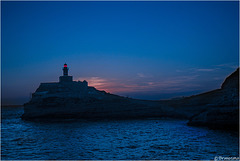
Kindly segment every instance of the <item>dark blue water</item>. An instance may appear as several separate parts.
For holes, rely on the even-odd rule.
[[[180,120],[162,119],[123,120],[110,120],[99,121],[75,120],[34,122],[24,121],[19,118],[23,112],[23,108],[2,108],[1,145],[1,151],[2,159],[12,159],[16,160],[20,159],[25,160],[30,159],[35,160],[42,159],[46,160],[57,159],[72,159],[76,160],[91,159],[103,159],[107,160],[114,159],[122,159],[126,160],[131,159],[159,159],[163,160],[168,159],[172,159],[176,160],[183,159],[214,159],[215,156],[228,156],[237,157],[239,149],[238,133],[220,131],[197,127],[190,127],[186,125],[187,121]]]

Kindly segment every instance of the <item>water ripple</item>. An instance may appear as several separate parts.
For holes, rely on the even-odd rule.
[[[23,112],[23,108],[2,108],[2,114],[1,139],[2,143],[1,154],[2,159],[25,160],[30,159],[35,160],[42,159],[40,160],[66,159],[73,160],[96,159],[94,160],[103,159],[107,160],[116,159],[122,159],[126,160],[131,159],[159,159],[163,160],[168,159],[172,159],[176,160],[183,159],[203,159],[207,160],[212,159],[216,156],[238,156],[238,133],[233,133],[197,127],[190,127],[186,125],[186,121],[181,120],[161,119],[125,120],[104,120],[100,121],[78,120],[29,122],[21,120],[20,117]]]

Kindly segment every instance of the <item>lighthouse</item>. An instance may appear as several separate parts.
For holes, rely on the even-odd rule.
[[[68,72],[69,68],[68,68],[66,63],[65,62],[63,69],[63,76],[68,76]]]
[[[60,84],[61,83],[68,82],[72,82],[73,79],[72,76],[68,76],[68,71],[69,69],[66,63],[65,63],[62,69],[63,71],[63,76],[60,76],[59,79]]]

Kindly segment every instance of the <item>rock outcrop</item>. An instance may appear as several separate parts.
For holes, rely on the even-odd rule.
[[[203,110],[196,114],[191,117],[188,123],[188,125],[200,126],[207,126],[212,128],[223,129],[229,129],[238,130],[239,124],[239,67],[237,70],[228,77],[226,78],[221,87],[221,89],[212,92],[213,95],[206,97],[208,95],[207,94],[199,95],[198,97],[200,98],[205,96],[205,99],[209,101],[209,102]],[[213,99],[213,101],[209,100]]]
[[[42,83],[32,96],[32,98],[28,103],[24,104],[24,113],[22,116],[23,119],[56,118],[123,118],[121,119],[130,118],[157,117],[168,117],[189,119],[188,125],[201,126],[206,126],[214,128],[233,129],[238,129],[239,123],[239,108],[239,68],[232,74],[226,78],[220,89],[215,90],[197,95],[175,100],[170,100],[152,101],[132,99],[115,95],[98,90],[93,87],[89,87],[86,82],[74,82],[76,81],[69,82],[47,83]]]
[[[151,117],[158,117],[162,113],[161,108],[159,102],[153,101],[148,101],[131,99],[115,95],[101,91],[97,90],[93,87],[88,87],[87,94],[83,95],[78,95],[78,92],[75,92],[67,87],[70,85],[65,83],[60,85],[64,90],[54,90],[50,88],[49,89],[43,88],[40,84],[40,86],[33,95],[32,99],[28,103],[24,104],[24,113],[22,116],[23,119],[28,119],[51,118],[128,118]],[[156,106],[158,108],[152,108]]]

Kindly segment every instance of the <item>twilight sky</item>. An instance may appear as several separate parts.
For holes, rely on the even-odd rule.
[[[1,87],[3,104],[21,104],[29,100],[30,93],[35,91],[41,82],[57,82],[59,77],[62,73],[62,66],[66,62],[70,69],[69,74],[73,76],[74,80],[87,80],[92,87],[112,93],[134,98],[151,99],[162,99],[186,95],[185,96],[219,88],[225,77],[234,71],[239,65],[239,41],[238,2],[155,2],[78,2],[1,2]]]

